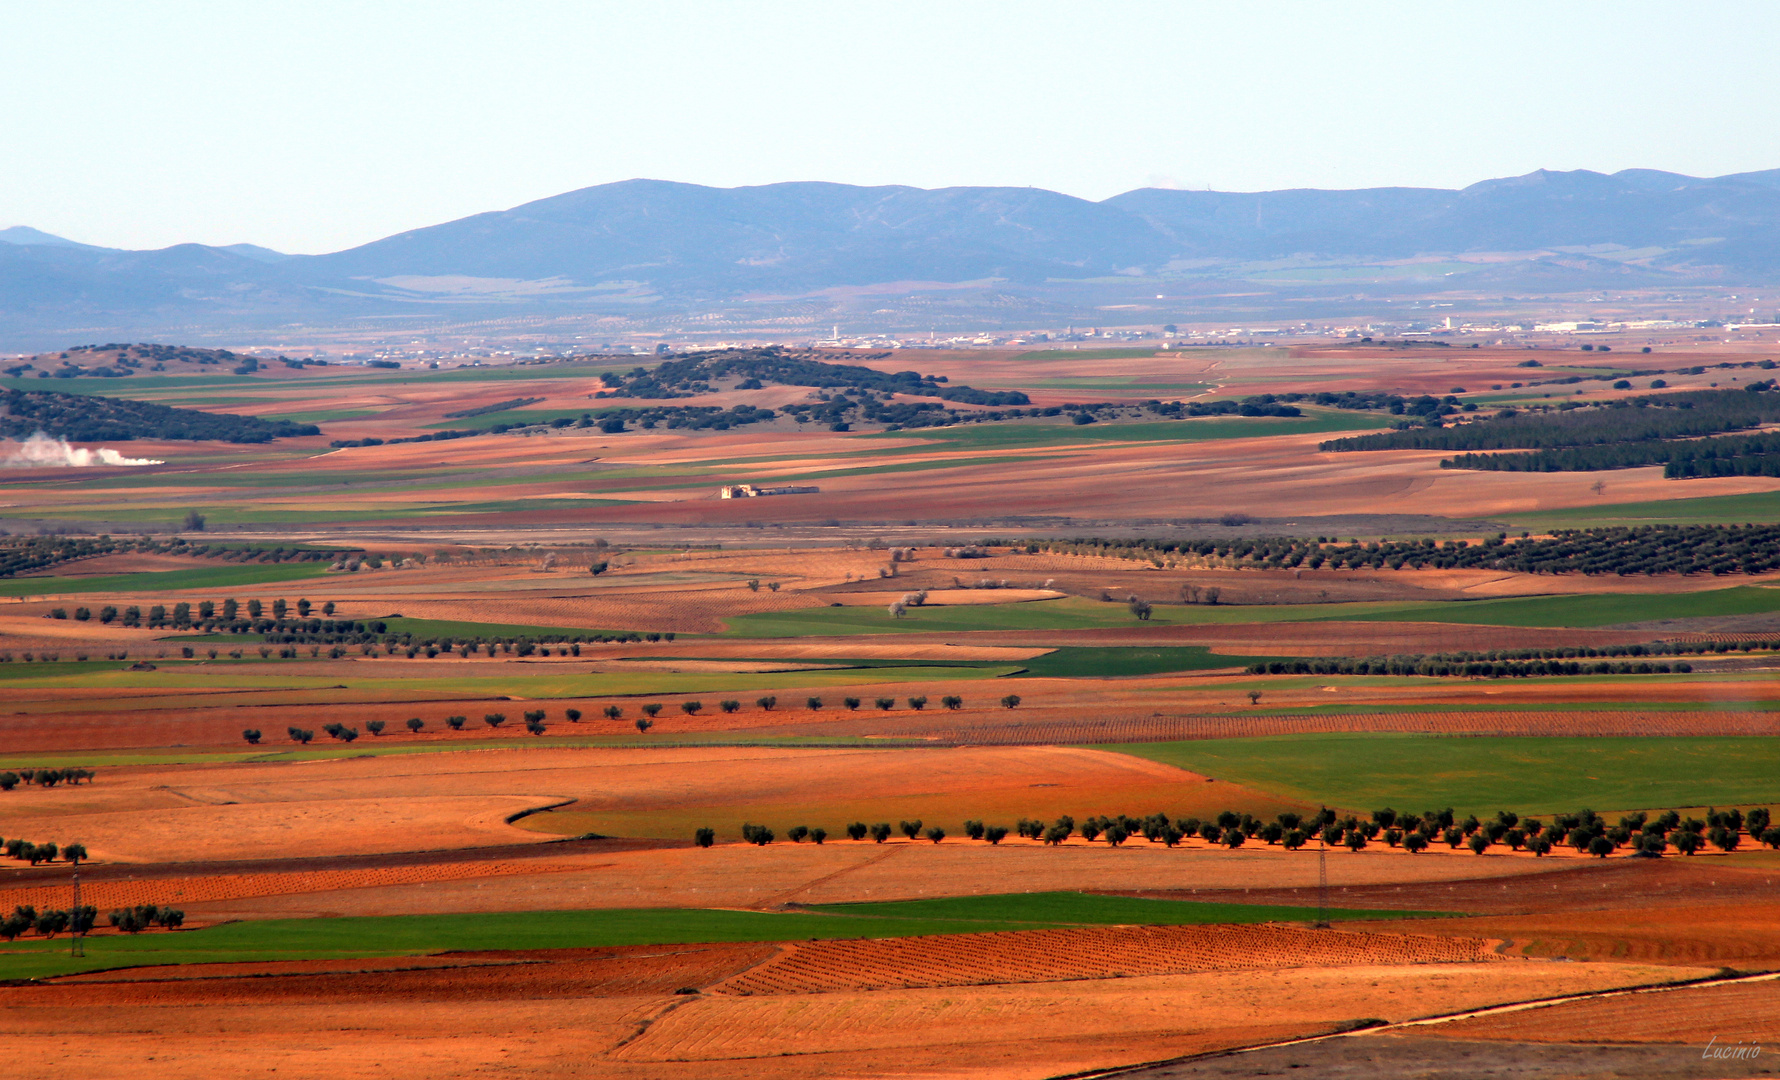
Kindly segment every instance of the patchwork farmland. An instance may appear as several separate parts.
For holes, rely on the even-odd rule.
[[[1588,470],[1442,467],[1458,446],[1557,454],[1567,431],[1632,431],[1613,410],[1644,409],[1641,439],[1744,438],[1749,392],[1709,385],[1759,358],[1712,343],[1608,359],[1535,350],[1567,383],[1533,380],[1523,350],[1360,346],[1121,352],[1097,361],[1097,382],[1054,354],[733,350],[643,366],[590,355],[547,365],[440,371],[304,368],[111,380],[119,406],[55,397],[53,418],[150,464],[5,468],[0,564],[0,1002],[20,1040],[78,1032],[88,1075],[469,1075],[495,1069],[601,1077],[831,1077],[1053,1077],[1454,1016],[1340,1039],[1436,1058],[1451,1044],[1677,1047],[1731,1013],[1744,1043],[1774,1032],[1780,981],[1710,982],[1780,971],[1770,880],[1780,865],[1780,482],[1756,470],[1665,477],[1661,447],[1586,454]],[[741,486],[810,489],[793,497],[720,498]],[[572,1026],[583,1037],[572,1057],[541,1035]],[[1478,1010],[1539,1001],[1517,1021]]]

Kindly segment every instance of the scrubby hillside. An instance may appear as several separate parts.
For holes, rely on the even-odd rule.
[[[174,440],[212,440],[239,443],[261,443],[277,438],[320,434],[316,425],[222,413],[211,413],[119,398],[43,391],[7,390],[0,393],[0,436],[24,438],[39,432],[77,442],[120,442],[138,438]]]

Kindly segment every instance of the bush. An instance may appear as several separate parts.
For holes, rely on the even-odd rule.
[[[998,845],[1006,836],[1008,831],[1005,827],[997,826],[989,826],[984,829],[983,837],[990,845]]]
[[[820,827],[815,827],[810,830],[809,837],[815,845],[820,845],[824,844],[828,834],[824,828]]]
[[[868,833],[869,827],[862,822],[855,822],[850,824],[846,828],[846,832],[850,839],[857,841],[863,840]]]
[[[704,707],[701,701],[692,700],[682,702],[680,706],[682,712],[689,716],[696,715]]]
[[[907,702],[910,708],[917,711],[923,710],[928,701],[927,696],[908,697]]]
[[[502,713],[491,713],[484,716],[484,721],[490,728],[497,728],[504,723],[507,719],[506,715]]]
[[[861,699],[854,697],[845,697],[842,704],[850,711],[857,711],[861,703]]]
[[[819,710],[823,708],[823,700],[819,697],[811,696],[806,699],[806,704],[809,709],[813,711]]]
[[[658,715],[662,708],[661,703],[649,703],[641,706],[641,711],[647,716],[652,718]]]
[[[634,722],[639,733],[645,733],[653,726],[654,721],[650,719],[639,717]]]
[[[385,721],[379,720],[370,720],[365,722],[365,726],[374,736],[380,736],[386,725]]]
[[[952,695],[942,697],[941,702],[942,706],[949,710],[960,710],[963,706],[963,700],[960,696]]]
[[[787,831],[787,838],[796,843],[800,843],[808,836],[810,831],[807,826],[800,825],[792,828]]]
[[[763,710],[767,711],[771,711],[776,704],[777,700],[776,696],[769,695],[756,699],[756,705]]]
[[[1007,694],[1001,698],[1000,702],[1003,707],[1007,709],[1012,709],[1017,707],[1021,702],[1021,697],[1016,694]]]
[[[927,828],[923,835],[933,843],[937,844],[945,838],[946,833],[943,829],[936,826]]]
[[[719,707],[722,712],[726,714],[733,714],[739,710],[740,704],[739,700],[730,699],[720,701]]]
[[[894,708],[895,703],[895,699],[890,697],[879,697],[875,699],[875,703],[880,710],[884,711],[888,711]]]
[[[875,843],[881,844],[888,840],[892,834],[891,826],[887,823],[879,823],[872,826],[870,833]]]
[[[908,840],[914,840],[920,833],[922,826],[921,820],[917,819],[913,821],[904,820],[899,823],[899,828]]]
[[[709,848],[714,844],[715,838],[714,830],[702,827],[695,830],[694,842],[697,846],[703,848]]]
[[[242,736],[245,741],[251,745],[258,745],[262,736],[261,730],[251,728],[242,730]]]

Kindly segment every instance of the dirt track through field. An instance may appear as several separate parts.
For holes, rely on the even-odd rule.
[[[1285,926],[1115,926],[856,941],[816,941],[786,945],[776,957],[718,987],[717,992],[740,995],[817,993],[836,990],[958,986],[1116,978],[1204,971],[1301,966],[1324,967],[1383,964],[1486,962],[1500,959],[1487,939],[1353,932],[1317,931]]]
[[[1709,712],[1555,711],[1538,712],[1425,712],[1308,714],[1176,715],[1104,719],[1044,719],[947,723],[943,717],[875,725],[877,734],[962,746],[1107,744],[1218,739],[1338,732],[1383,732],[1517,736],[1611,736],[1780,735],[1780,714],[1768,712]]]

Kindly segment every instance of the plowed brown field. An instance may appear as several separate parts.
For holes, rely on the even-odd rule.
[[[319,867],[311,870],[246,874],[229,874],[88,881],[82,885],[82,902],[103,910],[147,904],[181,907],[200,903],[341,890],[374,889],[392,886],[518,875],[536,875],[583,869],[586,863],[527,861],[517,862],[460,862],[364,869],[336,870]],[[64,907],[70,900],[70,886],[61,882],[21,887],[0,887],[0,911],[27,904],[43,911]]]
[[[1451,1039],[1581,1043],[1683,1043],[1729,1047],[1756,1045],[1762,1048],[1764,1058],[1780,1038],[1780,982],[1766,981],[1751,983],[1660,992],[1626,994],[1571,1002],[1523,1013],[1494,1015],[1429,1026],[1416,1032],[1417,1036]],[[1738,1075],[1752,1060],[1719,1059],[1726,1076]]]
[[[1354,932],[1341,933],[1282,926],[1133,926],[1082,928],[859,941],[818,941],[784,946],[777,956],[716,988],[719,992],[742,995],[810,993],[849,989],[877,989],[1116,978],[1216,970],[1478,962],[1500,959],[1485,939]]]
[[[771,954],[772,947],[717,945],[591,951],[566,957],[510,956],[522,962],[490,965],[486,954],[466,954],[458,966],[411,960],[406,971],[361,962],[352,971],[328,963],[297,974],[245,965],[238,978],[216,969],[202,978],[153,981],[94,979],[2,990],[16,1076],[67,1075],[122,1080],[270,1074],[331,1080],[395,1076],[570,1075],[612,1080],[733,1078],[751,1080],[881,1076],[1023,1080],[1329,1030],[1360,1015],[1397,1019],[1497,1002],[1653,981],[1654,971],[1631,965],[1564,965],[1518,962],[1213,972],[1044,984],[756,996],[673,994],[680,987],[710,986]]]
[[[944,1045],[951,1047],[950,1069],[938,1062],[916,1074],[958,1075],[971,1065],[970,1074],[1037,1078],[1108,1065],[1239,1045],[1331,1028],[1360,1016],[1394,1019],[1452,1010],[1461,1003],[1490,1002],[1653,981],[1653,971],[1635,966],[1522,963],[1276,969],[1251,972],[1213,972],[1027,985],[836,991],[814,995],[708,995],[652,1024],[646,1034],[613,1054],[618,1061],[729,1063],[768,1057],[795,1045],[799,1054],[838,1055],[867,1050],[895,1052],[894,1076],[913,1072],[904,1052]],[[890,1071],[881,1059],[853,1074],[882,1075]],[[993,1061],[1007,1071],[980,1070]]]
[[[1613,905],[1585,914],[1554,913],[1441,920],[1439,932],[1486,934],[1511,940],[1510,954],[1541,958],[1738,968],[1746,971],[1780,968],[1780,903],[1745,900],[1739,903],[1705,902],[1625,909]],[[1420,924],[1420,930],[1434,930],[1433,924]]]
[[[1595,736],[1780,735],[1780,715],[1767,712],[1693,712],[1604,710],[1600,711],[1347,713],[1282,715],[1277,714],[1123,717],[1100,719],[1058,718],[1044,714],[1021,720],[948,721],[943,718],[909,717],[871,726],[882,735],[932,739],[972,746],[1136,743],[1198,739],[1218,739],[1329,732],[1389,732],[1513,736]]]

